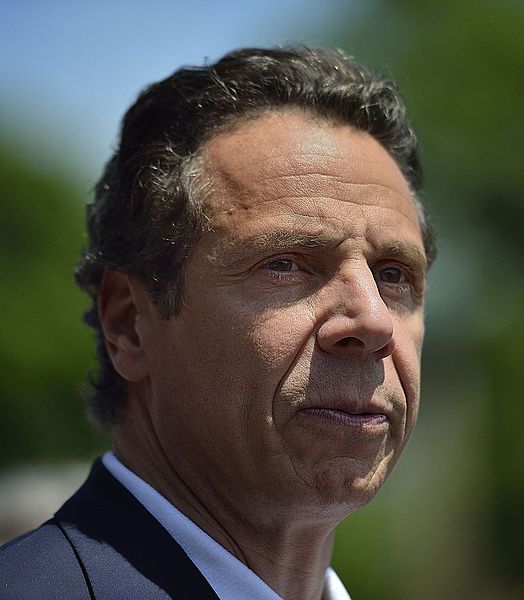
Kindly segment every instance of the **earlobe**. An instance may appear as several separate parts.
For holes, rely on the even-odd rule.
[[[105,339],[107,351],[116,370],[126,381],[137,382],[144,379],[148,376],[147,357],[144,346],[144,341],[137,328],[137,318],[143,311],[147,302],[145,290],[142,285],[133,279],[127,274],[107,269],[103,276],[99,292],[98,303],[99,316]]]

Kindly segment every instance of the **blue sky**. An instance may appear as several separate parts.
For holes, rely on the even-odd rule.
[[[332,45],[330,32],[341,19],[358,18],[358,0],[267,0],[260,2],[233,0],[199,0],[195,1],[141,0],[75,0],[4,0],[0,9],[0,51],[3,59],[0,65],[0,121],[3,132],[16,132],[17,143],[13,147],[13,152],[25,153],[44,168],[72,169],[88,178],[96,176],[114,144],[120,118],[141,88],[184,64],[200,64],[207,58],[213,60],[234,47],[300,42],[316,45]]]

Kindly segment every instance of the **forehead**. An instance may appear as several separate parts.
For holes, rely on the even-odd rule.
[[[299,219],[321,224],[323,228],[338,228],[343,220],[349,226],[357,224],[375,226],[379,220],[385,228],[410,230],[410,237],[421,239],[418,217],[408,184],[397,165],[382,145],[367,133],[345,125],[336,125],[301,112],[286,110],[267,114],[242,122],[231,131],[217,135],[206,144],[202,152],[204,177],[212,184],[207,209],[214,230],[243,226],[266,215],[274,217],[277,213],[283,228]]]

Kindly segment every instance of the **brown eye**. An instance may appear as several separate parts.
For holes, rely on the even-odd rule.
[[[268,263],[268,267],[271,271],[284,272],[288,272],[293,270],[293,261],[289,259],[277,259]]]
[[[402,270],[394,267],[388,267],[383,269],[379,273],[380,281],[387,283],[396,284],[403,283],[407,280]]]

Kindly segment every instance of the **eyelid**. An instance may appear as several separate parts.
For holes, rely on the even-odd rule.
[[[380,266],[377,270],[378,273],[390,269],[398,270],[404,277],[404,281],[396,283],[398,285],[402,283],[409,282],[413,279],[413,274],[411,270],[403,265],[399,265],[398,263],[390,264],[386,263],[386,264]],[[389,283],[395,286],[395,282],[383,282],[385,283]]]
[[[370,266],[379,285],[386,286],[392,290],[396,288],[400,291],[402,286],[408,286],[412,297],[417,303],[423,301],[426,285],[426,281],[425,272],[421,272],[420,269],[407,263],[400,257],[394,257],[387,259],[383,259]],[[382,270],[390,267],[399,269],[404,274],[405,280],[398,283],[394,283],[383,281],[379,281],[377,273]]]
[[[266,267],[268,267],[274,263],[283,262],[288,262],[292,264],[290,266],[299,268],[299,265],[297,263],[296,259],[291,258],[286,256],[277,256],[279,257],[272,258],[263,262],[262,265]],[[291,271],[281,271],[284,272],[295,272],[293,271],[297,270],[292,268]]]
[[[370,267],[374,272],[389,268],[396,268],[403,272],[409,280],[421,279],[425,278],[424,274],[416,266],[412,265],[407,261],[405,261],[400,257],[393,257],[384,259],[378,260],[371,264]]]
[[[304,261],[301,261],[300,258],[292,254],[287,253],[285,254],[278,254],[274,256],[265,259],[258,264],[263,267],[268,267],[272,263],[280,261],[288,261],[292,263],[293,269],[292,271],[288,271],[289,273],[299,271],[305,270],[304,265]]]
[[[293,262],[297,264],[301,264],[305,262],[302,257],[292,252],[278,252],[273,255],[264,257],[259,263],[261,265],[270,263],[275,261],[282,260],[288,260]]]
[[[259,262],[255,268],[264,272],[266,276],[279,281],[287,280],[291,282],[296,282],[300,281],[303,283],[310,278],[313,272],[307,262],[302,255],[298,256],[291,252],[276,254]],[[279,270],[270,268],[271,263],[281,261],[289,261],[293,264],[291,270]]]

